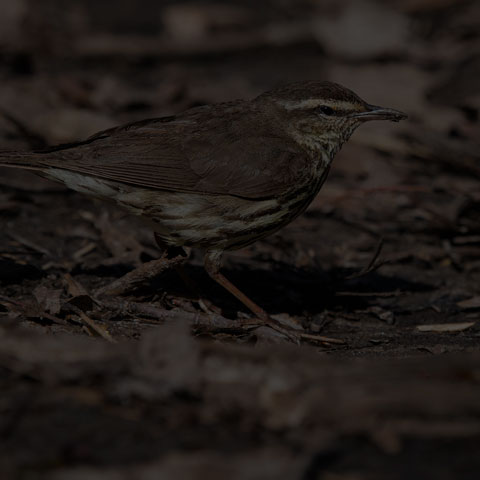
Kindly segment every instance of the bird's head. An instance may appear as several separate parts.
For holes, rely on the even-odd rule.
[[[258,97],[257,101],[268,105],[279,113],[287,131],[297,142],[314,151],[320,151],[325,154],[331,159],[358,126],[369,120],[386,120],[397,121],[407,118],[407,115],[397,110],[368,104],[352,91],[336,83],[311,81],[291,84],[265,93]]]

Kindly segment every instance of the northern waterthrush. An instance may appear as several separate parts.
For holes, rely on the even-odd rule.
[[[169,248],[188,246],[205,249],[205,268],[210,276],[234,295],[261,319],[269,320],[267,313],[238,289],[220,273],[220,261],[224,251],[243,247],[280,229],[304,211],[319,191],[326,178],[334,156],[357,127],[367,120],[400,120],[407,117],[401,111],[369,105],[350,90],[335,83],[311,81],[291,84],[265,93],[250,101],[236,101],[193,108],[178,115],[141,121],[101,132],[80,143],[55,147],[39,152],[0,152],[0,166],[16,167],[33,170],[74,190],[103,199],[112,200],[130,212],[148,220],[159,242]]]

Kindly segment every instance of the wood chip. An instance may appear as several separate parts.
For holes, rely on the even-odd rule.
[[[480,296],[474,296],[472,298],[458,302],[457,301],[457,306],[463,309],[475,309],[480,308]]]
[[[422,325],[418,325],[415,327],[417,331],[426,332],[436,332],[440,333],[444,332],[448,333],[449,332],[457,332],[465,330],[475,325],[476,322],[462,322],[458,323],[433,324]]]

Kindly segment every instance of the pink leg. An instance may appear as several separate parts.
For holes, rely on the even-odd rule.
[[[283,334],[295,343],[299,343],[302,338],[323,342],[334,343],[343,343],[343,341],[297,331],[291,329],[283,326],[269,316],[267,312],[254,302],[227,279],[224,275],[220,273],[222,251],[211,251],[206,253],[205,258],[205,268],[210,277],[232,294],[250,310],[252,311],[259,320],[257,323],[254,319],[242,320],[238,321],[249,327],[267,326]],[[177,265],[175,269],[186,284],[190,288],[198,295],[199,290],[193,280],[189,278],[182,269],[181,265]],[[173,257],[181,254],[181,250],[177,247],[168,247],[164,245],[160,238],[155,233],[155,238],[162,249],[166,249],[168,257]],[[212,310],[219,310],[209,302],[204,300],[203,295],[199,295],[199,304],[207,313]]]
[[[265,325],[283,334],[295,343],[299,343],[300,338],[296,332],[284,327],[275,320],[270,317],[267,312],[254,302],[227,279],[224,275],[220,273],[222,251],[211,251],[206,253],[205,258],[205,268],[210,277],[222,286],[233,295],[249,309],[253,312],[260,322],[255,322],[256,326]],[[253,325],[252,320],[247,322],[251,325]]]
[[[267,312],[249,298],[233,284],[220,272],[222,251],[212,251],[205,254],[205,268],[210,277],[222,286],[233,295],[250,310],[259,318],[266,321],[271,319],[267,313]]]

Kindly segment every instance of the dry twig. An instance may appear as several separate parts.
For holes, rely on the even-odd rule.
[[[155,277],[166,270],[184,262],[185,258],[181,256],[179,256],[169,259],[162,257],[162,258],[145,263],[108,285],[101,287],[95,292],[95,296],[108,295],[121,295],[133,290],[146,281]]]

